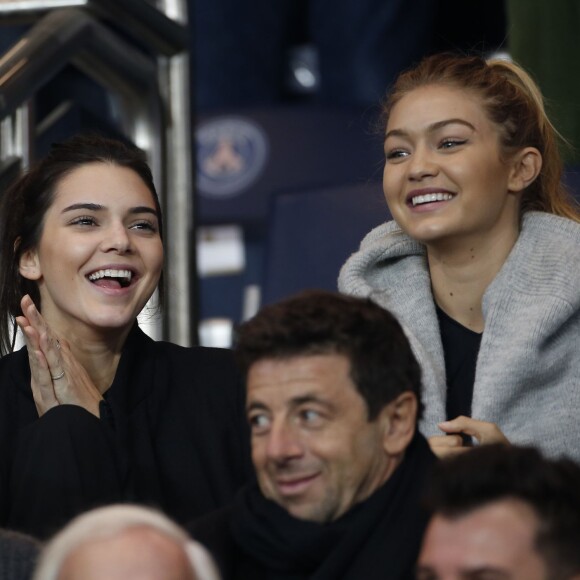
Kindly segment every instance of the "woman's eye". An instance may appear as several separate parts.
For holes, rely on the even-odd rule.
[[[394,160],[406,157],[409,153],[404,150],[400,149],[395,149],[386,152],[386,159],[389,160]]]
[[[157,232],[158,230],[156,224],[146,220],[142,221],[140,221],[136,223],[131,226],[131,229],[142,230],[150,232]]]
[[[449,139],[445,139],[440,143],[439,147],[443,149],[451,149],[458,146],[462,145],[467,142],[466,141],[465,139],[453,139],[447,138]]]
[[[71,225],[86,226],[92,226],[97,225],[96,219],[94,217],[90,216],[80,216],[78,217],[73,219],[70,223]]]

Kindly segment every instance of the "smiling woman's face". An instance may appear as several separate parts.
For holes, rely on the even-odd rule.
[[[158,284],[163,263],[163,247],[159,232],[158,217],[153,195],[137,173],[130,169],[112,164],[96,162],[81,166],[65,176],[58,184],[53,202],[45,215],[42,234],[38,247],[23,254],[20,261],[20,275],[38,283],[43,317],[59,332],[76,329],[81,324],[93,330],[128,330]]]
[[[476,95],[461,89],[440,85],[430,85],[413,90],[402,98],[392,109],[386,130],[385,147],[386,159],[383,180],[385,196],[393,217],[410,236],[428,245],[451,239],[460,240],[466,236],[503,237],[517,232],[520,199],[513,187],[513,165],[501,158],[500,129],[488,119],[482,104]]]

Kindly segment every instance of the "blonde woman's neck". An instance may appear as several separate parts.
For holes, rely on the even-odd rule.
[[[517,239],[519,231],[511,231],[498,236],[473,236],[455,240],[450,243],[427,247],[428,262],[434,299],[438,306],[447,314],[459,323],[475,332],[483,332],[484,326],[482,307],[483,295],[504,264]]]

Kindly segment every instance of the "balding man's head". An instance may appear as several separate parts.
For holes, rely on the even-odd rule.
[[[112,506],[91,511],[75,519],[49,542],[42,554],[35,576],[36,580],[218,580],[218,574],[210,556],[200,545],[190,540],[187,533],[160,513],[138,506]]]

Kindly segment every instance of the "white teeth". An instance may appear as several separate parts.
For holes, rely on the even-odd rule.
[[[104,269],[92,273],[88,276],[89,280],[94,281],[105,277],[112,278],[122,278],[129,282],[131,281],[132,276],[132,272],[129,270]]]
[[[440,193],[432,193],[428,194],[420,195],[413,197],[411,201],[413,206],[426,203],[430,203],[438,201],[450,201],[454,196],[448,193],[438,192]]]

